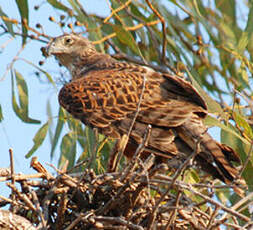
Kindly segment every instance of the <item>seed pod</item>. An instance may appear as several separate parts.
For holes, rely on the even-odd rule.
[[[73,27],[72,23],[69,23],[67,26],[71,29],[73,29]]]
[[[49,17],[49,21],[55,22],[55,18],[51,16]]]
[[[75,26],[81,26],[81,23],[78,21],[76,21],[75,24]]]

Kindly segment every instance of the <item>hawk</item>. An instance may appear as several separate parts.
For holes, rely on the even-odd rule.
[[[206,172],[226,183],[236,182],[238,171],[231,162],[240,162],[239,155],[229,147],[216,141],[206,132],[207,127],[202,123],[207,114],[207,106],[203,99],[189,82],[175,75],[156,72],[150,68],[116,60],[109,55],[98,52],[89,40],[80,35],[74,34],[66,34],[55,38],[49,43],[45,49],[47,56],[54,55],[59,61],[64,66],[69,70],[72,76],[72,80],[63,86],[59,93],[59,103],[64,108],[75,118],[81,120],[85,125],[97,128],[100,133],[113,138],[120,138],[128,132],[134,117],[136,117],[125,152],[128,156],[127,151],[136,149],[142,141],[148,125],[152,126],[149,139],[144,154],[153,153],[159,157],[170,159],[178,157],[187,158],[193,151],[200,136],[200,153],[195,157],[195,161]]]

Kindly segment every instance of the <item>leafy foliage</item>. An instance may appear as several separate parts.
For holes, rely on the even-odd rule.
[[[18,71],[15,71],[15,74],[18,91],[19,105],[18,104],[15,96],[14,83],[14,78],[12,73],[12,103],[13,109],[17,116],[23,121],[29,123],[40,123],[40,121],[33,119],[29,118],[28,113],[28,90],[26,82],[22,76]]]
[[[43,4],[48,4],[56,10],[56,16],[48,15],[51,22],[60,27],[66,32],[83,32],[89,39],[93,40],[99,50],[110,53],[116,57],[141,64],[147,64],[159,71],[169,71],[182,76],[188,77],[207,102],[210,114],[205,121],[209,127],[218,126],[221,131],[221,142],[233,147],[239,154],[245,167],[243,173],[251,192],[253,188],[251,175],[253,171],[253,160],[252,147],[253,133],[252,129],[253,125],[252,55],[253,47],[253,6],[251,2],[229,1],[222,0],[216,1],[198,1],[180,0],[154,1],[143,0],[136,1],[110,0],[111,13],[107,18],[86,12],[85,7],[76,0],[59,1],[55,0],[48,0]],[[51,146],[51,157],[60,151],[59,166],[63,166],[67,163],[70,170],[76,163],[88,158],[92,158],[92,162],[88,162],[98,171],[103,171],[106,165],[112,142],[95,133],[81,124],[61,109],[59,109],[56,124],[48,121],[40,128],[34,137],[34,145],[26,156],[31,156],[42,144],[49,130],[53,130]],[[24,47],[29,40],[34,41],[49,41],[50,34],[46,34],[37,28],[29,28],[29,13],[27,0],[16,0],[21,20],[9,18],[0,8],[3,32],[13,36],[16,34],[21,36]],[[12,107],[18,118],[27,123],[39,123],[39,121],[28,117],[28,107],[32,108],[28,99],[29,80],[23,77],[20,70],[11,70],[12,76]],[[55,88],[55,80],[47,70],[26,60],[39,72],[46,76],[50,85]],[[230,192],[218,193],[218,197],[222,202],[229,201],[234,203]],[[197,184],[199,180],[194,170],[186,174],[186,180]],[[0,121],[4,120],[0,106]],[[17,97],[14,91],[17,87]],[[39,4],[36,10],[40,10]]]

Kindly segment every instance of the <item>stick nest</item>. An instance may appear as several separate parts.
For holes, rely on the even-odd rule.
[[[168,176],[163,173],[165,166],[153,167],[154,157],[152,154],[146,161],[141,163],[138,158],[134,159],[121,172],[106,173],[98,175],[91,169],[87,169],[83,172],[70,174],[57,170],[57,176],[52,176],[40,163],[35,157],[30,165],[39,173],[32,175],[16,175],[9,172],[1,173],[0,181],[11,180],[6,184],[11,188],[12,192],[9,198],[0,197],[0,207],[9,206],[9,210],[0,210],[0,229],[34,229],[71,230],[114,229],[130,230],[155,229],[159,230],[172,229],[220,229],[221,225],[240,227],[237,219],[241,219],[241,223],[246,223],[247,217],[228,208],[210,198],[208,192],[207,185],[202,185],[205,189],[205,196],[191,185],[184,182],[175,177]],[[191,199],[191,195],[199,196],[199,203]],[[219,210],[226,214],[221,217]]]

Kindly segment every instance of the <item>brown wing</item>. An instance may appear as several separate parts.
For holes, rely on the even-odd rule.
[[[146,78],[145,89],[137,121],[159,126],[170,127],[175,127],[185,122],[193,111],[204,116],[206,107],[203,101],[190,84],[183,80],[176,82],[171,88],[174,90],[169,91],[167,86],[171,83],[167,83],[168,75],[165,79],[161,74],[155,73],[128,72],[124,70],[121,71],[117,70],[106,70],[92,71],[83,77],[69,83],[62,88],[59,95],[59,101],[61,105],[75,117],[81,120],[85,123],[100,128],[104,128],[110,126],[112,122],[118,121],[135,114],[141,95],[144,77]],[[186,85],[190,90],[184,92],[183,90]],[[196,104],[192,95],[196,96]],[[178,95],[174,94],[177,90]],[[180,95],[181,91],[184,95]]]
[[[91,71],[86,75],[65,85],[61,90],[59,94],[59,101],[61,105],[75,117],[81,120],[86,124],[100,128],[104,128],[110,126],[112,122],[124,119],[129,113],[133,113],[136,109],[139,98],[140,84],[137,79],[131,78],[130,75],[124,74],[111,70],[102,70],[98,71]]]
[[[137,144],[141,143],[148,123],[152,125],[152,130],[149,142],[149,147],[152,151],[169,158],[179,153],[175,143],[173,142],[177,134],[172,128],[180,126],[188,120],[192,115],[192,113],[199,113],[203,117],[206,113],[206,107],[202,99],[188,82],[182,79],[177,80],[175,77],[168,75],[164,76],[144,68],[129,68],[129,65],[124,68],[119,68],[90,71],[83,77],[66,84],[61,90],[59,94],[59,102],[67,111],[87,125],[98,128],[104,134],[115,138],[119,138],[123,134],[128,132],[134,116],[135,116],[143,87],[143,80],[145,76],[145,89],[142,97],[141,104],[135,124],[131,133],[131,139]],[[197,100],[194,104],[194,96]]]
[[[142,68],[141,71],[136,70],[132,71],[123,68],[118,69],[93,70],[88,72],[84,76],[65,85],[61,90],[59,96],[59,102],[67,111],[87,125],[98,128],[101,132],[112,137],[119,138],[122,134],[127,133],[135,115],[140,98],[145,79],[145,88],[137,118],[130,136],[131,140],[138,144],[141,142],[148,124],[152,124],[152,130],[148,145],[147,150],[163,156],[169,158],[176,155],[188,155],[193,151],[196,140],[207,130],[202,121],[206,114],[206,104],[193,87],[186,81],[175,76],[168,75],[164,75]],[[218,178],[224,181],[232,181],[236,177],[237,171],[231,164],[228,156],[234,157],[235,153],[232,150],[226,151],[215,141],[207,134],[205,133],[202,138],[201,148],[202,152],[197,158],[203,169]],[[214,161],[217,166],[213,165]]]

